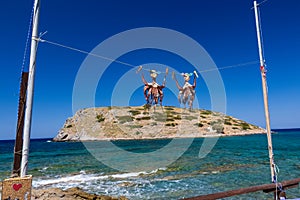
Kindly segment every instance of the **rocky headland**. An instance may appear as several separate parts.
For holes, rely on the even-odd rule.
[[[242,120],[220,113],[207,110],[190,110],[170,106],[158,107],[154,111],[153,107],[149,109],[144,106],[137,106],[135,107],[103,107],[82,109],[76,112],[74,116],[67,119],[55,138],[52,139],[55,141],[74,141],[97,140],[139,139],[179,138],[200,137],[226,136],[255,134],[266,133],[265,129],[246,122]]]

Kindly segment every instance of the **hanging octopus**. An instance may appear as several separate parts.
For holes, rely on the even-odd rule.
[[[184,80],[184,85],[181,87],[178,82],[176,78],[175,74],[173,71],[172,78],[175,80],[177,88],[179,89],[178,100],[180,104],[183,103],[185,108],[186,108],[186,103],[188,103],[189,108],[191,111],[193,104],[193,103],[195,96],[196,80],[196,76],[198,79],[198,75],[196,71],[193,72],[195,73],[182,73],[181,75],[183,76]],[[194,75],[193,84],[192,86],[189,82],[190,78],[193,74]]]
[[[142,80],[144,84],[144,96],[147,103],[147,105],[156,105],[159,103],[162,107],[162,103],[164,95],[162,90],[165,88],[166,80],[166,76],[168,73],[168,67],[166,70],[166,74],[162,85],[159,85],[156,81],[156,77],[157,79],[158,72],[154,70],[150,70],[150,75],[152,79],[152,82],[147,82],[144,77],[143,72],[142,75]],[[143,66],[140,66],[137,72],[141,71],[142,67]]]

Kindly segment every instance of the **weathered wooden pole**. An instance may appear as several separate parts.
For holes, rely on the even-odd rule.
[[[274,184],[277,180],[276,181],[275,167],[273,151],[272,142],[271,132],[270,123],[270,118],[268,102],[268,96],[267,85],[266,76],[265,61],[263,57],[262,47],[261,34],[258,12],[258,6],[256,1],[254,1],[254,5],[255,17],[257,36],[259,53],[260,63],[260,67],[262,83],[263,93],[264,106],[265,114],[266,125],[268,144],[269,158],[271,174],[271,179]]]
[[[20,87],[19,101],[18,112],[18,118],[16,132],[16,136],[14,150],[14,160],[12,172],[12,177],[19,176],[20,176],[20,171],[22,154],[23,134],[24,122],[25,110],[26,96],[26,92],[28,80],[28,72],[22,72],[21,82]]]

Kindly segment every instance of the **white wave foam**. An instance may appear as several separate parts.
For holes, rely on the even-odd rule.
[[[42,167],[44,168],[37,170],[40,172],[44,172],[49,168],[47,167]]]
[[[40,187],[44,186],[57,184],[64,183],[78,183],[82,182],[91,181],[102,179],[105,179],[109,177],[107,176],[99,176],[91,174],[92,175],[79,174],[77,175],[75,175],[63,177],[57,178],[45,179],[41,179],[33,180],[33,186],[36,187]]]
[[[74,186],[74,184],[91,182],[94,181],[108,179],[127,179],[134,178],[138,177],[142,175],[148,175],[157,173],[160,170],[166,170],[162,168],[161,169],[157,169],[150,172],[134,172],[118,174],[107,175],[97,174],[86,174],[85,170],[80,171],[80,174],[73,175],[69,175],[64,177],[57,177],[48,179],[44,179],[40,178],[35,180],[33,180],[33,186],[36,187],[42,187],[50,185],[54,185],[58,186],[63,184],[65,186],[70,185]]]

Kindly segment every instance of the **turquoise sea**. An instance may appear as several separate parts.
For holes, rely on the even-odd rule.
[[[32,139],[30,146],[29,169],[28,174],[33,174],[33,187],[38,188],[58,187],[64,189],[72,187],[79,187],[88,192],[117,196],[123,195],[131,199],[177,199],[211,193],[270,183],[271,181],[266,135],[252,135],[248,136],[220,137],[216,144],[206,157],[198,158],[199,151],[204,139],[199,138],[195,139],[184,154],[178,159],[167,166],[149,170],[132,171],[122,172],[105,165],[93,156],[90,149],[80,142],[58,143],[52,142],[48,139]],[[300,178],[300,130],[293,130],[280,130],[272,135],[275,161],[279,169],[278,181]],[[139,154],[156,151],[171,143],[171,138],[162,140],[142,140],[114,141],[113,145],[128,152]],[[14,141],[0,141],[0,180],[9,177],[12,165]],[[113,152],[109,145],[104,144],[108,142],[89,142],[88,146],[103,147],[106,153],[112,151],[107,156],[113,155],[120,165],[128,165],[128,159]],[[272,199],[272,194],[266,194],[262,192],[255,193],[233,197],[226,199]],[[287,189],[287,197],[295,198],[300,196],[300,188]],[[167,153],[171,154],[180,151],[182,147],[178,145]],[[179,144],[187,139],[178,139]]]

